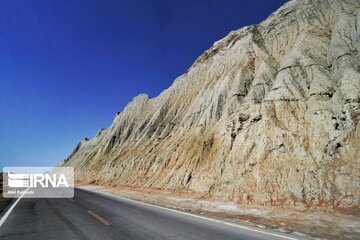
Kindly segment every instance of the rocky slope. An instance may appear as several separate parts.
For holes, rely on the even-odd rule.
[[[190,192],[243,204],[282,205],[310,207],[321,206],[342,210],[359,208],[360,202],[360,0],[297,0],[289,2],[261,23],[234,31],[216,43],[199,57],[187,72],[175,80],[172,86],[151,100],[146,94],[135,97],[122,112],[118,113],[110,127],[99,131],[91,140],[83,139],[62,165],[75,167],[76,178],[83,182],[92,182]]]

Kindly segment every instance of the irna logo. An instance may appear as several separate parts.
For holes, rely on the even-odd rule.
[[[3,187],[3,197],[8,198],[28,197],[29,198],[72,198],[74,195],[74,173],[73,168],[69,167],[5,167],[3,170],[3,178],[4,182]]]
[[[8,186],[11,188],[24,188],[31,187],[29,188],[42,187],[52,187],[56,188],[61,187],[69,187],[69,185],[64,174],[18,174],[8,173]]]

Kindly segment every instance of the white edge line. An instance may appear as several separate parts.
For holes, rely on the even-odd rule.
[[[27,188],[23,193],[15,202],[8,210],[2,218],[1,217],[0,223],[0,227],[2,227],[2,226],[5,222],[8,217],[17,204],[25,194],[28,190],[30,188]]]
[[[169,208],[159,206],[143,202],[136,200],[131,199],[122,197],[117,195],[105,192],[99,192],[80,187],[77,187],[77,188],[91,192],[98,193],[96,194],[101,194],[117,198],[127,201],[138,203],[148,206],[157,208],[177,213],[190,216],[197,218],[227,225],[247,230],[256,232],[273,236],[291,240],[298,240],[299,238],[292,237],[266,231],[258,229],[254,227],[248,227],[238,224],[225,221],[206,217],[181,211],[176,210]]]

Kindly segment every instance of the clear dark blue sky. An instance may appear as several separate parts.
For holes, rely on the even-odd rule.
[[[185,72],[202,52],[229,32],[247,25],[259,23],[287,1],[283,0],[171,0],[164,1],[132,0],[3,0],[0,7],[0,166],[50,166],[67,157],[78,142],[84,137],[92,137],[100,127],[108,127],[116,113],[121,110],[135,96],[144,92],[154,97],[171,85],[175,78]]]

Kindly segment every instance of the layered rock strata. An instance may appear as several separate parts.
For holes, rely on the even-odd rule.
[[[75,167],[76,176],[79,181],[162,189],[174,191],[186,191],[245,204],[307,206],[326,206],[340,210],[360,207],[360,0],[295,0],[287,3],[262,23],[231,32],[202,54],[186,73],[177,78],[171,87],[161,93],[158,97],[151,99],[145,94],[135,97],[122,112],[118,113],[109,129],[102,129],[90,140],[82,140],[63,165]]]

